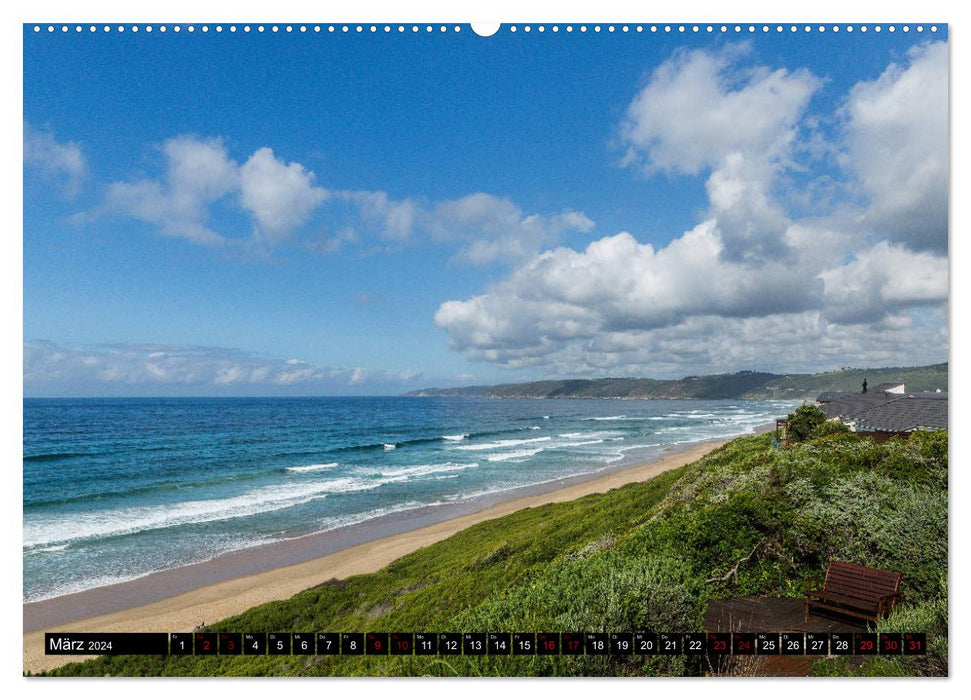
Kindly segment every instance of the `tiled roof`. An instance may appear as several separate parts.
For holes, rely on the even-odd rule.
[[[898,387],[903,386],[903,382],[888,382],[879,384],[871,388],[872,391],[886,391]]]
[[[863,397],[868,401],[873,400],[873,397],[878,397],[884,400],[901,396],[902,394],[890,393],[878,388],[866,392],[866,394],[860,391],[830,391],[821,393],[815,400],[822,403],[845,399],[851,399],[855,397]]]
[[[905,432],[917,429],[948,429],[948,409],[947,392],[932,393],[931,392],[908,395],[871,407],[853,418],[855,431]]]
[[[871,408],[900,398],[900,395],[877,392],[828,392],[820,396],[819,401],[826,401],[818,407],[830,418],[852,419],[857,415]],[[830,398],[823,399],[828,393]]]
[[[904,395],[881,392],[828,392],[820,396],[820,401],[825,401],[818,407],[830,418],[837,418],[852,425],[856,431],[875,432],[905,432],[919,428],[948,429],[948,392],[916,392]]]

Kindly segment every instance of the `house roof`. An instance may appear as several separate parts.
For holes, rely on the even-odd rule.
[[[901,398],[901,395],[876,392],[863,393],[859,392],[828,392],[821,395],[817,400],[822,402],[819,408],[830,418],[852,419],[857,415],[873,407]]]
[[[858,391],[830,391],[819,394],[816,399],[817,402],[824,403],[854,397],[865,397],[870,400],[874,397],[879,397],[884,400],[894,397],[898,397],[902,394],[892,393],[885,390],[899,385],[891,385],[881,385],[865,393]]]
[[[914,392],[907,394],[894,394],[881,391],[865,393],[859,392],[830,392],[820,395],[819,400],[824,402],[818,407],[830,418],[837,418],[853,425],[853,430],[868,432],[905,432],[920,428],[948,429],[948,392]]]
[[[948,429],[948,404],[946,392],[934,393],[928,392],[908,395],[874,406],[862,412],[853,419],[855,430],[867,432],[906,432],[917,429]]]
[[[899,387],[904,386],[904,382],[887,382],[876,385],[870,389],[876,391],[887,391]]]

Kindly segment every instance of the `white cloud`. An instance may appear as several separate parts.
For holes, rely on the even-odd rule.
[[[709,316],[693,316],[673,325],[647,330],[632,330],[601,333],[586,339],[575,339],[554,344],[545,355],[531,349],[499,348],[486,352],[470,353],[471,357],[512,369],[526,367],[540,368],[544,375],[570,377],[627,376],[678,377],[692,374],[731,372],[746,369],[780,372],[812,372],[845,365],[849,357],[855,366],[919,365],[945,360],[942,350],[948,344],[946,312],[934,309],[925,317],[895,317],[878,324],[843,324],[828,321],[817,311],[744,318]]]
[[[773,260],[793,254],[788,247],[785,233],[791,221],[771,193],[776,177],[775,167],[757,158],[734,152],[726,157],[718,168],[712,172],[706,183],[710,204],[708,215],[716,221],[724,243],[726,256],[734,259]]]
[[[845,107],[847,150],[845,161],[847,169],[857,175],[870,202],[863,218],[863,225],[878,237],[906,243],[914,248],[944,251],[947,245],[948,171],[948,59],[946,42],[938,42],[915,48],[909,53],[907,65],[891,64],[877,80],[859,83],[850,91]]]
[[[920,305],[939,304],[948,300],[948,259],[929,252],[913,252],[901,245],[893,245],[883,241],[872,248],[856,254],[853,260],[844,265],[823,271],[819,276],[824,282],[828,317],[845,322],[874,321],[881,320],[897,310]]]
[[[706,185],[710,204],[708,215],[718,222],[726,257],[737,259],[772,259],[787,255],[784,233],[789,221],[783,209],[775,202],[772,193],[780,173],[790,167],[802,116],[821,81],[806,70],[789,71],[761,66],[747,68],[740,63],[749,52],[747,45],[738,45],[715,52],[700,50],[678,52],[655,70],[649,81],[629,105],[621,130],[621,141],[628,146],[625,164],[638,163],[649,175],[658,171],[674,174],[695,175],[710,172]]]
[[[544,355],[555,351],[559,343],[572,340],[591,340],[603,334],[631,330],[647,330],[679,323],[689,316],[714,314],[739,317],[798,311],[817,305],[823,286],[810,275],[796,273],[780,264],[766,264],[757,269],[721,259],[722,243],[713,221],[706,221],[659,250],[637,241],[628,232],[594,241],[582,252],[563,247],[539,255],[484,294],[465,301],[451,301],[441,304],[434,321],[449,332],[452,346],[478,357],[500,361],[504,351],[511,350],[517,358],[525,353]]]
[[[216,200],[228,193],[237,185],[238,179],[235,162],[229,158],[225,147],[220,139],[200,139],[190,136],[180,136],[164,142],[162,149],[167,159],[167,181],[171,197],[178,203],[193,207]]]
[[[569,209],[555,214],[526,213],[510,199],[482,192],[478,192],[455,199],[431,202],[418,198],[392,199],[385,191],[337,191],[334,198],[350,204],[351,210],[346,218],[349,223],[340,232],[313,245],[314,250],[324,253],[335,252],[351,242],[372,246],[370,250],[395,250],[404,245],[419,242],[431,242],[456,248],[455,259],[460,262],[474,265],[517,264],[524,262],[541,250],[558,242],[566,232],[588,233],[594,229],[594,222],[581,212]]]
[[[820,119],[806,115],[809,101],[822,82],[808,72],[742,67],[745,50],[680,52],[659,67],[630,105],[620,134],[628,149],[625,163],[641,166],[647,174],[705,176],[709,204],[700,224],[661,247],[640,243],[627,232],[599,239],[580,251],[562,248],[535,255],[482,294],[441,304],[434,321],[449,334],[450,346],[472,358],[512,368],[535,366],[564,375],[678,374],[749,368],[810,370],[847,363],[900,364],[941,361],[947,350],[948,273],[946,251],[946,50],[942,44],[912,52],[907,67],[891,66],[877,81],[860,83],[849,91],[844,107],[828,121],[845,124],[849,147],[843,165],[862,182],[869,198],[865,208],[844,198],[852,183],[835,181],[832,172],[811,161],[836,152],[815,129]],[[829,211],[813,210],[813,218],[793,219],[786,203],[807,204],[797,196],[780,198],[782,186],[828,193]]]
[[[298,163],[286,163],[275,156],[270,148],[260,148],[241,166],[231,158],[221,139],[183,135],[165,141],[160,148],[165,158],[165,174],[161,178],[112,183],[108,188],[104,204],[99,212],[128,216],[157,226],[160,233],[210,245],[224,244],[240,238],[214,232],[209,226],[212,205],[232,197],[238,197],[238,203],[251,217],[262,242],[276,243],[285,238],[296,228],[303,225],[327,195],[325,190],[314,185],[314,174]]]
[[[74,393],[103,394],[151,392],[155,390],[178,393],[191,389],[244,394],[255,390],[268,393],[316,393],[345,390],[352,386],[368,390],[413,388],[422,375],[413,371],[375,370],[356,368],[325,367],[297,359],[281,360],[226,348],[172,345],[122,344],[86,348],[68,347],[48,342],[25,342],[24,347],[24,384],[26,393],[61,395]]]
[[[310,215],[327,196],[326,190],[313,184],[315,179],[313,172],[306,170],[301,164],[294,162],[287,164],[276,157],[270,148],[264,147],[257,150],[241,168],[239,174],[242,206],[253,216],[262,234],[272,242],[280,241],[296,228],[304,224]]]
[[[499,261],[515,263],[525,261],[544,247],[557,241],[562,234],[569,231],[590,232],[595,224],[581,212],[567,211],[554,215],[525,214],[518,206],[508,199],[480,192],[457,199],[439,202],[428,215],[429,227],[433,234],[443,240],[456,240],[462,243],[456,258],[479,266]]]
[[[379,227],[379,235],[386,240],[399,241],[404,241],[410,238],[414,228],[416,219],[419,213],[419,206],[413,201],[408,199],[397,201],[390,199],[384,191],[349,191],[340,193],[345,199],[357,205],[359,214],[365,222]]]
[[[161,149],[166,159],[166,175],[160,180],[145,179],[133,182],[115,182],[109,186],[103,208],[104,212],[131,217],[157,226],[161,234],[188,239],[197,243],[216,245],[226,242],[224,237],[208,228],[209,206],[232,191],[238,184],[238,167],[230,158],[220,139],[202,139],[192,136],[180,136],[164,142]]]
[[[947,350],[947,258],[882,242],[856,255],[846,264],[835,264],[834,257],[754,264],[722,259],[718,228],[708,220],[659,250],[624,233],[594,241],[583,252],[562,248],[539,255],[479,296],[442,303],[435,315],[435,323],[448,332],[450,346],[474,359],[514,368],[535,366],[565,376],[624,375],[679,376],[683,374],[752,368],[780,371],[809,371],[852,362],[875,365],[940,362]],[[806,226],[793,234],[825,244],[827,232]],[[830,267],[818,268],[827,259]]]
[[[345,245],[356,243],[359,239],[357,232],[351,228],[344,228],[335,235],[322,239],[315,243],[308,244],[308,249],[321,254],[332,254],[337,252],[342,249]]]
[[[767,159],[779,159],[785,156],[797,132],[798,120],[820,81],[806,70],[790,71],[763,67],[745,68],[738,62],[748,51],[744,45],[737,45],[716,53],[702,50],[680,51],[654,71],[649,82],[632,101],[622,127],[622,139],[630,146],[629,157],[651,171],[657,170],[692,175],[720,166],[724,159],[734,153],[755,154]]]
[[[93,215],[111,214],[126,216],[157,226],[160,233],[214,246],[232,243],[280,244],[306,225],[326,200],[347,205],[343,216],[333,207],[327,210],[324,225],[313,231],[305,231],[298,243],[303,249],[327,255],[343,250],[352,244],[372,244],[372,250],[393,250],[420,239],[457,247],[456,259],[479,266],[496,262],[521,263],[545,247],[557,243],[565,232],[590,232],[595,224],[580,211],[567,210],[551,215],[527,214],[509,199],[479,192],[455,199],[430,204],[419,199],[393,199],[384,190],[329,190],[317,185],[314,173],[298,162],[280,160],[269,146],[258,149],[241,166],[231,159],[222,140],[180,135],[161,144],[166,167],[164,176],[109,184],[104,204]],[[217,203],[237,204],[253,221],[253,235],[249,239],[210,228],[211,210]],[[382,246],[373,247],[374,240],[382,242]]]
[[[49,175],[66,178],[67,194],[74,195],[79,190],[81,182],[87,174],[87,164],[80,145],[74,142],[58,142],[51,132],[36,129],[26,121],[23,124],[23,154],[24,164],[40,168]]]

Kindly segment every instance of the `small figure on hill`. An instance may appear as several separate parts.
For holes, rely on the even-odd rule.
[[[862,384],[862,393],[867,393],[867,381],[865,377]]]

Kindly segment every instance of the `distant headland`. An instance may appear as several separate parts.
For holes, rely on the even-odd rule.
[[[948,387],[948,362],[917,367],[849,368],[814,374],[778,374],[754,371],[684,377],[680,379],[667,380],[633,378],[562,379],[480,386],[422,389],[409,392],[404,396],[421,397],[530,398],[627,398],[650,399],[815,399],[819,394],[829,391],[852,391],[860,388],[864,378],[874,385],[884,382],[904,383],[909,391],[946,391]]]

